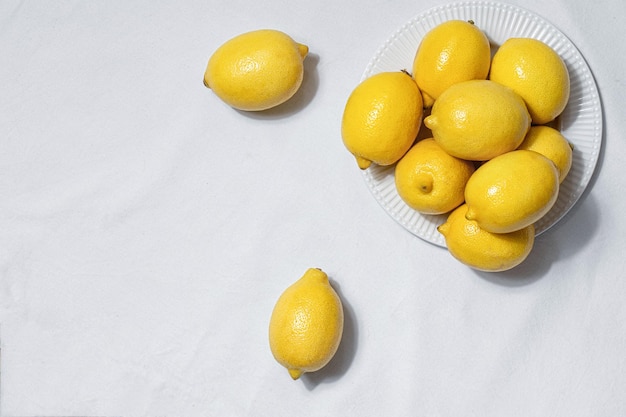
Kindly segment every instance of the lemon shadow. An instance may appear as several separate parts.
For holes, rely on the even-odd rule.
[[[247,117],[255,119],[280,119],[288,117],[300,111],[309,105],[316,95],[319,87],[319,76],[317,68],[319,61],[319,55],[313,53],[309,53],[303,62],[304,68],[304,78],[297,92],[287,101],[275,107],[261,111],[249,111],[235,110]]]
[[[355,314],[353,309],[341,292],[339,285],[331,278],[331,284],[339,296],[342,302],[344,317],[344,323],[343,332],[340,344],[337,351],[329,363],[324,367],[316,372],[306,373],[300,378],[303,382],[307,389],[312,390],[322,383],[331,383],[336,381],[340,378],[347,372],[351,365],[356,353],[358,341],[358,335],[357,324]]]
[[[547,244],[558,248],[561,259],[573,258],[579,253],[581,249],[590,244],[591,238],[597,233],[599,228],[600,208],[596,199],[592,195],[588,195],[584,200],[577,203],[564,218],[551,229],[545,232],[548,243]],[[551,250],[549,247],[545,250]]]

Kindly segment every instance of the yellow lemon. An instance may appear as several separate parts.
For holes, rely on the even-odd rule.
[[[373,163],[383,166],[391,165],[397,162],[408,150],[415,140],[422,122],[423,108],[422,98],[417,85],[410,75],[403,71],[378,73],[363,80],[351,93],[348,99],[343,113],[341,130],[343,142],[348,151],[354,155],[360,168],[365,169]]]
[[[236,109],[248,111],[259,111],[268,109],[283,103],[293,96],[300,87],[304,77],[303,61],[308,53],[308,47],[295,41],[285,33],[270,29],[264,29],[245,33],[228,40],[213,53],[208,62],[204,77],[204,84],[226,103]]]
[[[464,202],[464,191],[466,183],[474,171],[474,164],[469,161],[459,159],[448,154],[430,137],[419,141],[400,159],[395,168],[395,182],[398,194],[407,205],[417,211],[424,214],[442,214],[450,211]]]
[[[570,80],[567,67],[559,55],[550,47],[539,40],[528,38],[510,38],[501,45],[493,56],[489,78],[494,81],[510,87],[520,95],[526,103],[534,124],[544,124],[553,120],[562,113],[569,99],[570,89]]]
[[[517,148],[535,151],[545,156],[555,164],[559,173],[559,181],[561,184],[569,172],[573,161],[573,148],[570,142],[556,129],[549,126],[542,125],[540,126],[532,126],[521,145]]]
[[[527,150],[514,150],[486,162],[477,169],[467,183],[465,191],[465,198],[468,208],[466,216],[469,220],[475,220],[482,229],[495,233],[506,233],[518,230],[534,223],[547,213],[556,201],[559,189],[558,172],[555,165],[546,157],[536,152]]]
[[[492,233],[482,229],[475,221],[466,219],[467,205],[463,204],[450,213],[445,223],[438,227],[438,231],[444,236],[448,250],[457,260],[470,267],[479,270],[491,272],[497,272],[511,269],[523,262],[527,257],[533,248],[535,235],[535,228],[532,224],[514,232],[506,233]]]
[[[413,75],[423,95],[425,106],[430,107],[437,98],[449,87],[458,82],[475,79],[487,79],[491,57],[490,45],[487,36],[471,21],[451,20],[442,23],[430,30],[422,39],[414,57],[413,68]]]
[[[523,99],[509,88],[488,80],[471,80],[458,83],[450,87],[440,96],[432,107],[431,114],[424,119],[425,126],[431,130],[435,140],[447,153],[462,159],[480,161],[488,160],[506,152],[516,149],[521,144],[530,126],[531,120]]]
[[[305,372],[313,372],[322,368],[332,359],[338,348],[342,335],[344,318],[341,300],[330,284],[327,274],[316,268],[309,268],[302,277],[283,292],[276,303],[271,316],[269,328],[269,341],[272,354],[279,363],[286,368],[293,379],[297,379]]]

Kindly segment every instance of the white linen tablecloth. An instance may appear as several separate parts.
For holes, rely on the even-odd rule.
[[[564,219],[538,238],[530,256],[518,269],[496,274],[477,273],[454,260],[445,249],[430,244],[406,231],[376,203],[340,138],[342,108],[376,50],[407,20],[443,1],[284,1],[65,1],[6,0],[0,3],[0,324],[1,356],[0,412],[2,416],[438,416],[626,416],[626,295],[625,134],[626,4],[620,0],[510,1],[546,18],[567,35],[585,57],[599,89],[604,115],[603,143],[597,166],[586,192]],[[238,33],[261,28],[280,29],[310,48],[303,87],[289,103],[259,115],[231,110],[201,83],[208,56],[222,43]],[[267,331],[271,310],[280,293],[312,266],[328,272],[345,305],[345,335],[336,356],[325,369],[294,382],[270,354]]]

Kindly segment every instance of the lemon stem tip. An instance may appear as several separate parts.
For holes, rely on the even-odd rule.
[[[297,44],[299,53],[303,59],[308,55],[309,49],[307,45],[301,44]]]
[[[368,168],[371,164],[372,163],[371,161],[361,157],[357,156],[356,157],[357,163],[360,169],[364,170]]]
[[[288,372],[292,379],[295,380],[299,379],[303,372],[301,370],[295,369],[289,369]]]
[[[310,279],[319,280],[323,282],[328,280],[328,276],[324,271],[319,268],[309,268],[305,273],[302,278],[306,278]]]

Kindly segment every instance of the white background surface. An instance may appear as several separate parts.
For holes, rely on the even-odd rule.
[[[371,196],[355,163],[341,143],[340,120],[345,102],[376,50],[399,26],[440,1],[214,1],[54,2],[5,0],[0,5],[0,260],[1,412],[3,416],[329,416],[626,416],[626,330],[624,129],[626,3],[620,1],[510,1],[545,17],[573,41],[589,64],[599,88],[605,114],[603,148],[594,178],[579,203],[558,225],[539,237],[527,262],[510,272],[495,274],[476,273],[452,259],[446,250],[417,239],[392,220]],[[310,47],[303,87],[290,103],[262,114],[243,114],[226,106],[201,84],[207,59],[220,44],[236,34],[259,28],[279,28]],[[309,266],[325,269],[343,299],[346,317],[344,338],[335,359],[323,370],[293,382],[268,351],[267,328],[274,302]]]

